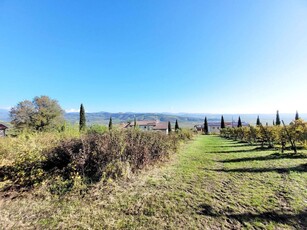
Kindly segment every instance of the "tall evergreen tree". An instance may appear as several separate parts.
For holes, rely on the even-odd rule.
[[[225,124],[224,119],[222,114],[221,119],[221,129],[225,128]]]
[[[275,121],[273,119],[273,126],[275,126]]]
[[[262,125],[261,124],[259,116],[257,118],[256,125],[258,126]]]
[[[279,115],[279,111],[277,109],[276,117],[276,121],[275,123],[278,127],[281,123]]]
[[[242,124],[240,116],[239,115],[237,127],[242,127]]]
[[[134,130],[136,128],[137,124],[136,117],[134,115]]]
[[[79,129],[80,131],[84,131],[86,127],[86,123],[85,112],[83,104],[81,104],[80,109],[80,116],[79,125]]]
[[[208,132],[208,126],[207,117],[205,117],[204,124],[204,134],[206,134],[207,136]]]
[[[168,133],[171,133],[172,131],[171,127],[171,123],[172,122],[168,121]]]
[[[299,120],[299,116],[298,111],[296,111],[295,120]]]
[[[112,121],[112,117],[110,117],[109,124],[109,130],[112,130],[112,125],[113,127]]]
[[[177,119],[176,118],[175,127],[175,131],[178,131],[180,129],[178,123]]]

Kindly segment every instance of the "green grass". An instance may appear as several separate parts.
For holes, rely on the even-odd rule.
[[[279,154],[277,150],[260,151],[251,146],[227,140],[214,136],[199,136],[184,146],[182,150],[169,161],[148,170],[126,181],[111,182],[107,185],[97,184],[86,193],[81,195],[76,192],[72,192],[64,197],[54,197],[44,191],[44,186],[36,189],[29,193],[19,194],[13,199],[14,193],[9,197],[0,197],[0,228],[9,229],[126,229],[255,229],[307,229],[307,164],[306,151],[301,155],[294,157],[291,153]]]

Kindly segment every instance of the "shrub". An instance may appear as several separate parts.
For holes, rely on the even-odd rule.
[[[63,178],[67,179],[73,174],[77,173],[81,176],[88,182],[96,182],[102,179],[115,178],[129,175],[131,172],[135,172],[149,165],[167,158],[171,152],[175,152],[178,146],[179,141],[191,138],[191,132],[186,131],[182,131],[174,135],[167,135],[157,132],[145,132],[138,130],[127,130],[123,131],[113,130],[112,131],[103,133],[91,133],[80,138],[62,141],[57,147],[46,153],[45,170],[56,172],[62,174]]]
[[[104,133],[109,129],[105,126],[103,125],[93,124],[95,125],[91,125],[87,130],[87,133],[90,134],[100,133],[100,134]]]
[[[84,185],[102,180],[106,181],[120,177],[127,177],[149,165],[167,159],[171,153],[175,152],[178,148],[180,141],[184,140],[188,140],[192,138],[192,132],[184,129],[170,135],[159,132],[145,132],[137,129],[123,130],[112,129],[111,131],[105,131],[101,132],[91,131],[83,135],[77,135],[74,128],[72,130],[66,129],[62,132],[46,133],[25,133],[16,138],[6,138],[6,142],[0,142],[0,157],[8,161],[2,161],[0,168],[0,181],[9,181],[10,187],[18,190],[29,189],[46,180],[49,191],[54,194],[60,195],[75,188],[77,184]]]

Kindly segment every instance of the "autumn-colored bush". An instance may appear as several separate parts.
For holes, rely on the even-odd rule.
[[[174,132],[169,135],[159,132],[145,132],[137,129],[125,130],[119,130],[115,129],[111,131],[97,132],[90,132],[82,134],[77,133],[72,129],[66,129],[63,133],[25,133],[21,134],[17,137],[9,137],[0,141],[0,191],[15,190],[28,190],[45,181],[48,186],[51,193],[61,194],[75,188],[75,180],[78,178],[79,183],[89,184],[94,182],[103,181],[120,177],[127,177],[149,165],[151,165],[158,161],[162,161],[168,158],[170,154],[177,150],[180,142],[192,138],[191,132],[187,131]]]
[[[116,130],[101,134],[97,133],[86,135],[82,137],[64,141],[50,151],[45,153],[46,159],[44,166],[46,170],[61,173],[65,178],[72,174],[77,173],[89,182],[98,181],[102,178],[114,178],[124,176],[130,172],[134,172],[157,161],[162,160],[168,157],[170,153],[175,151],[180,139],[178,135],[167,135],[157,132],[145,132],[137,130],[129,130],[121,131]]]

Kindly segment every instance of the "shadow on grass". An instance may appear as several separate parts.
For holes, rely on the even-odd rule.
[[[230,148],[243,147],[245,147],[250,146],[248,147],[253,146],[260,146],[257,144],[232,144],[234,145],[231,144],[229,145],[219,145],[219,147]]]
[[[283,213],[280,211],[274,211],[259,213],[249,213],[251,212],[243,213],[230,213],[226,211],[217,211],[209,205],[205,204],[201,204],[198,208],[199,210],[196,212],[200,215],[204,215],[214,217],[224,217],[232,219],[235,219],[241,223],[244,224],[244,222],[251,222],[257,220],[264,222],[268,222],[273,221],[277,223],[286,224],[296,227],[299,229],[306,229],[307,225],[307,210],[302,211],[298,213]]]
[[[210,169],[211,171],[222,172],[237,172],[242,173],[246,172],[251,173],[257,173],[274,172],[281,173],[300,172],[307,172],[307,164],[301,164],[299,165],[294,167],[280,168],[245,168],[227,169]]]
[[[302,159],[307,158],[307,155],[299,154],[291,154],[287,153],[283,154],[278,153],[274,153],[266,156],[252,157],[248,157],[232,159],[218,161],[216,162],[228,163],[232,163],[248,161],[263,161],[267,160],[284,159]]]
[[[265,151],[276,151],[276,149],[275,148],[261,147],[257,147],[255,148],[249,149],[231,150],[217,151],[213,151],[210,153],[234,153],[249,152]]]

